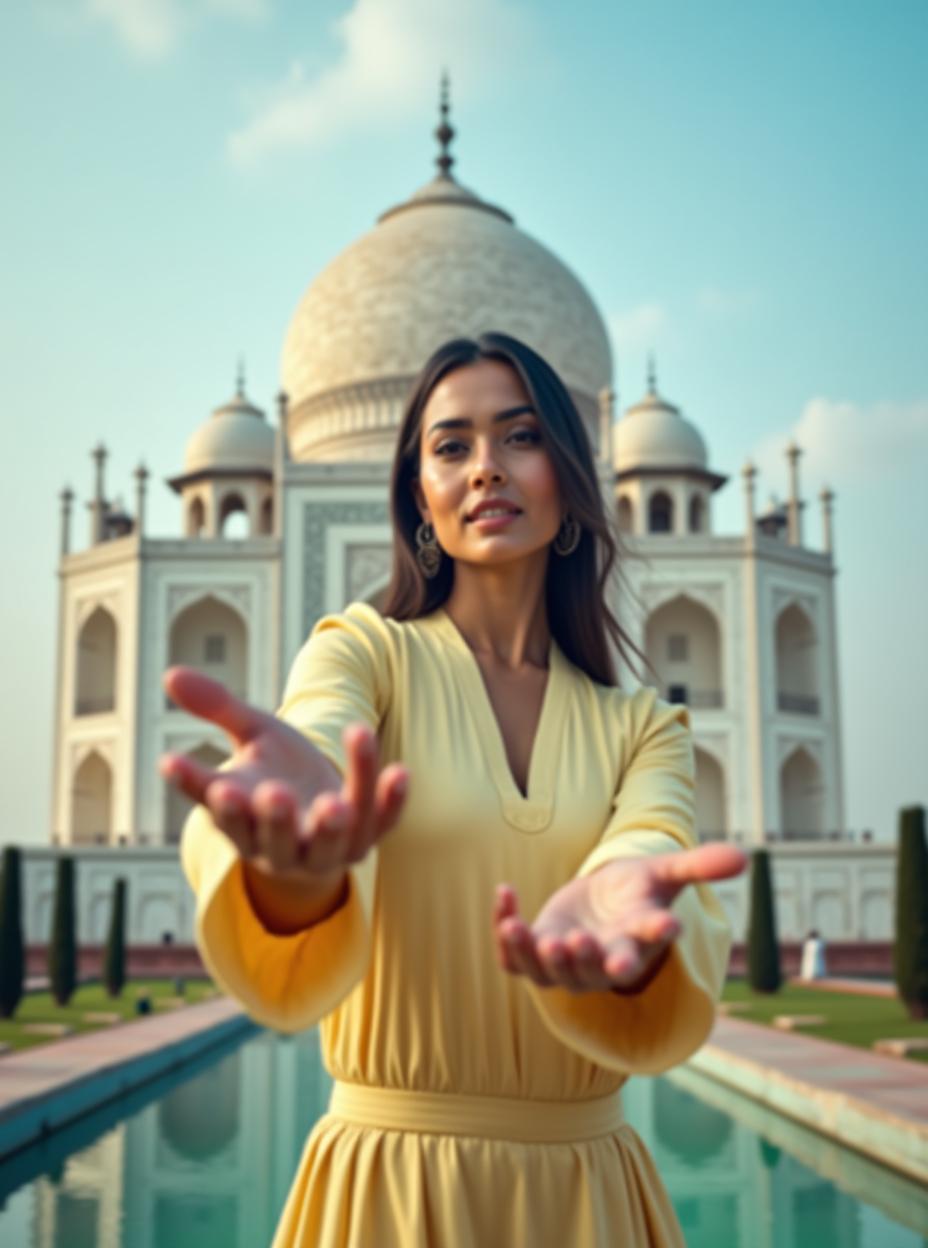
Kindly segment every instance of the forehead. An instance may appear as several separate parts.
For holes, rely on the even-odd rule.
[[[529,403],[530,399],[517,373],[507,364],[494,360],[482,360],[461,367],[446,375],[431,393],[424,409],[425,416],[435,419],[440,415],[478,418],[482,415],[490,416],[516,403]]]

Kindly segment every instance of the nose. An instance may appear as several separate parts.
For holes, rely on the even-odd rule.
[[[484,485],[488,482],[503,482],[506,478],[505,471],[494,457],[492,447],[489,441],[481,440],[476,444],[474,457],[471,463],[470,482],[472,487],[479,487]]]

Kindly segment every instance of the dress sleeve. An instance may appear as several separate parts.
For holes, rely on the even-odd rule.
[[[371,926],[377,871],[377,847],[350,869],[346,899],[331,915],[309,928],[286,936],[268,932],[254,912],[245,887],[241,858],[233,843],[216,827],[209,812],[198,804],[185,822],[181,847],[181,865],[196,897],[195,935],[202,958],[214,980],[259,1023],[288,1033],[311,1027],[338,1005],[364,975],[370,955]],[[387,707],[391,683],[387,627],[372,607],[354,603],[341,614],[320,619],[293,663],[277,716],[306,735],[343,775],[346,763],[340,734],[348,724],[361,721],[377,731]]]
[[[687,885],[672,906],[683,927],[659,973],[640,993],[624,995],[611,992],[572,993],[562,988],[539,988],[525,981],[548,1029],[569,1047],[599,1065],[629,1073],[656,1074],[686,1059],[709,1037],[727,966],[731,935],[722,907],[708,885]],[[641,690],[621,704],[622,729],[629,746],[608,822],[600,839],[577,870],[580,878],[619,858],[671,852],[693,847],[694,767],[692,741],[686,707],[661,702],[653,690]]]

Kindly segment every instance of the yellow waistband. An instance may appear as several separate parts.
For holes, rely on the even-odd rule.
[[[403,1090],[336,1081],[331,1095],[329,1114],[351,1123],[388,1130],[440,1134],[463,1135],[523,1142],[565,1143],[582,1141],[610,1134],[623,1124],[623,1115],[619,1093],[584,1101],[545,1101],[517,1098],[488,1097]]]

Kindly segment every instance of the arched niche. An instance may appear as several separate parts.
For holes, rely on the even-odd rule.
[[[247,697],[247,671],[248,643],[247,626],[238,612],[210,593],[187,606],[175,617],[170,630],[168,661],[170,665],[181,664],[192,667],[219,681],[238,697]]]
[[[71,795],[72,809],[72,840],[74,844],[88,845],[109,842],[112,830],[112,773],[109,764],[96,750],[92,750],[81,763],[74,776]]]
[[[722,683],[721,640],[718,622],[711,610],[682,593],[656,609],[648,619],[645,632],[646,655],[659,677],[662,696],[674,702],[682,702],[699,709],[720,708],[724,703]]]
[[[648,504],[648,532],[653,534],[664,533],[672,533],[674,529],[674,503],[670,494],[663,490],[657,490],[650,496]]]
[[[188,504],[186,515],[186,537],[191,538],[200,536],[204,530],[206,517],[204,501],[201,497],[197,496]]]
[[[780,800],[782,832],[785,839],[814,839],[822,836],[824,832],[824,820],[823,787],[819,763],[805,747],[800,746],[795,749],[783,763],[780,773]]]
[[[228,539],[242,539],[250,536],[250,526],[246,503],[239,493],[232,491],[223,496],[219,505],[219,518],[218,531],[221,536]]]
[[[725,838],[728,831],[727,827],[724,773],[720,764],[712,754],[697,746],[694,751],[695,761],[695,821],[697,834],[701,840],[716,840]]]
[[[814,625],[808,614],[798,604],[792,603],[781,611],[776,622],[775,642],[776,646],[777,700],[779,711],[802,714],[818,714],[820,709],[818,642]]]
[[[186,819],[195,804],[172,785],[165,785],[166,797],[165,838],[168,843],[175,843],[179,841]],[[229,755],[210,743],[204,743],[194,749],[186,753],[203,766],[213,769],[217,768]],[[156,936],[160,940],[160,930]]]
[[[632,501],[628,495],[623,494],[619,498],[617,506],[618,524],[620,532],[625,533],[632,533],[634,530],[634,514]]]
[[[690,533],[703,533],[706,529],[706,520],[707,510],[705,500],[701,494],[695,493],[690,497],[688,513],[689,529]]]
[[[263,535],[273,535],[273,499],[269,496],[262,501],[260,512],[260,533]]]
[[[114,617],[105,607],[98,606],[84,622],[78,634],[74,715],[85,715],[112,712],[115,708],[117,647],[117,627]]]

